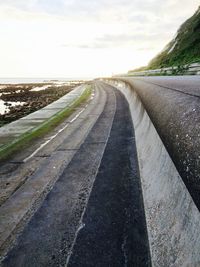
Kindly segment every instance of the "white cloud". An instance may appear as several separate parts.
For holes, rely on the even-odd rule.
[[[92,73],[102,73],[102,68],[107,72],[117,72],[126,71],[130,68],[145,64],[168,43],[175,33],[180,24],[193,14],[198,6],[200,0],[187,1],[189,0],[169,0],[165,1],[161,0],[100,0],[96,1],[82,0],[5,0],[0,2],[0,29],[1,43],[0,56],[1,60],[0,65],[0,75],[3,76],[36,76],[48,75],[61,76],[65,74],[71,76],[81,75],[81,71],[88,76]],[[87,68],[85,65],[87,61]]]

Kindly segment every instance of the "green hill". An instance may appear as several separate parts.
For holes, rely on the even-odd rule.
[[[182,25],[178,31],[176,36],[165,48],[162,52],[152,59],[146,69],[155,69],[164,67],[177,66],[181,66],[189,63],[200,62],[200,6],[195,14]]]

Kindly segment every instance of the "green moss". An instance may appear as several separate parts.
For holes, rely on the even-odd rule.
[[[4,160],[6,159],[12,154],[20,149],[22,149],[26,147],[30,144],[31,141],[35,140],[40,137],[44,136],[44,135],[52,130],[63,121],[73,113],[76,107],[80,105],[82,102],[86,101],[91,94],[92,88],[91,90],[91,86],[88,86],[81,96],[69,107],[67,107],[50,118],[43,123],[38,127],[30,131],[25,133],[13,142],[7,145],[0,148],[0,160]]]
[[[167,46],[165,50],[159,54],[153,59],[152,59],[147,67],[149,69],[156,69],[165,67],[178,66],[182,66],[186,64],[192,64],[190,63],[200,62],[200,7],[197,12],[181,26],[175,39],[170,42]],[[171,52],[169,51],[174,47],[174,49]],[[173,45],[176,43],[175,47]]]

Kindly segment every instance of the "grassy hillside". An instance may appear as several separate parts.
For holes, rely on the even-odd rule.
[[[186,64],[200,61],[200,6],[195,14],[182,25],[178,31],[176,36],[165,48],[162,52],[152,59],[146,69],[155,69],[164,67],[175,66],[180,66]]]

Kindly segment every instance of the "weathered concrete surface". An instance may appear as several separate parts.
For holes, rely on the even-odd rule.
[[[74,89],[66,95],[54,102],[47,106],[20,119],[4,126],[0,128],[0,139],[1,147],[2,147],[12,142],[18,138],[23,134],[32,130],[37,127],[41,125],[41,123],[53,116],[60,111],[68,106],[72,105],[73,102],[82,94],[85,89],[85,85],[81,85]]]
[[[19,184],[10,194],[8,198],[0,208],[0,212],[3,216],[0,222],[1,233],[0,237],[4,238],[3,245],[8,245],[9,251],[2,264],[4,266],[65,266],[68,259],[68,266],[94,266],[115,266],[148,266],[152,265],[158,267],[198,267],[200,260],[199,250],[200,244],[200,214],[194,203],[163,144],[135,91],[123,84],[117,84],[125,95],[129,103],[135,131],[136,145],[139,163],[139,173],[137,168],[137,164],[134,135],[127,103],[121,95],[105,84],[97,82],[99,96],[95,95],[93,101],[83,112],[77,111],[80,116],[65,122],[64,130],[53,133],[58,137],[53,139],[36,154],[31,161],[35,169],[22,181],[18,180]],[[22,175],[19,171],[15,171],[12,177],[16,179]],[[23,170],[27,163],[21,164],[18,170]],[[10,237],[16,241],[11,249]],[[148,239],[150,250],[151,262],[149,262],[148,247]],[[16,162],[9,162],[11,171]],[[115,106],[115,95],[117,95],[117,101]],[[147,232],[145,226],[145,216],[147,225]],[[6,175],[4,169],[1,173]]]
[[[3,266],[45,266],[65,265],[69,251],[74,239],[76,232],[80,226],[81,215],[84,209],[94,181],[107,141],[112,124],[112,120],[115,112],[115,96],[114,99],[112,91],[108,96],[104,112],[95,125],[94,131],[90,132],[85,142],[76,153],[70,165],[64,171],[60,173],[60,177],[54,187],[49,194],[38,211],[25,229],[24,233],[17,242],[17,246],[11,252],[3,264]],[[98,137],[95,137],[97,132],[101,131],[102,127],[101,121],[105,118],[107,122],[106,125],[107,137],[104,142],[99,142]],[[96,112],[97,102],[93,108],[93,112]],[[61,152],[64,153],[68,152],[68,149]],[[100,100],[100,106],[104,105]],[[69,143],[65,141],[62,143]]]
[[[144,212],[143,200],[141,196],[141,186],[137,158],[134,133],[128,104],[122,94],[116,91],[117,102],[116,111],[109,139],[94,185],[82,222],[83,227],[79,232],[71,256],[68,260],[67,266],[71,267],[94,266],[112,266],[116,267],[127,266],[135,266],[140,267],[151,266],[146,224]]]
[[[137,148],[144,203],[148,232],[151,254],[152,265],[157,267],[174,266],[172,267],[189,266],[200,266],[200,255],[199,251],[200,245],[200,214],[190,195],[163,144],[143,106],[135,90],[122,82],[114,83],[125,95],[129,103],[133,121],[135,128],[136,144]]]
[[[140,97],[154,125],[167,149],[192,197],[200,211],[200,86],[199,88],[200,78],[199,76],[190,77],[184,76],[180,76],[176,77],[152,77],[129,79],[128,80],[134,88]]]
[[[49,137],[51,141],[39,151],[27,162],[23,163],[23,159],[33,152],[30,147],[28,154],[23,152],[22,155],[17,155],[18,158],[14,161],[6,165],[3,169],[1,167],[1,175],[0,186],[1,184],[0,197],[1,203],[0,210],[0,251],[2,252],[16,233],[20,225],[24,223],[23,221],[28,213],[28,218],[34,211],[34,207],[49,191],[73,157],[87,136],[96,121],[102,112],[105,104],[106,98],[104,91],[99,89],[95,94],[92,101],[87,104],[87,108],[82,109],[81,120],[75,119],[72,117],[70,122],[64,122],[62,128],[56,129],[58,133],[53,133],[53,137],[57,134],[56,138]],[[65,142],[73,146],[73,149],[68,149],[62,146]],[[95,114],[92,118],[88,118],[88,114]],[[20,165],[16,164],[16,160],[21,161]],[[17,166],[19,168],[13,168]]]
[[[98,109],[98,105],[102,105],[102,99],[93,103],[93,110],[88,117],[89,120],[96,118],[96,122],[90,130],[85,140],[80,146],[71,144],[73,137],[69,135],[69,139],[63,140],[60,145],[57,139],[52,146],[57,149],[53,156],[60,155],[58,161],[64,160],[68,152],[76,150],[71,162],[62,170],[58,172],[59,177],[52,188],[26,226],[3,262],[1,266],[21,266],[68,266],[73,262],[74,266],[133,266],[137,263],[137,266],[150,266],[147,233],[144,211],[143,200],[141,196],[141,187],[138,170],[134,135],[130,113],[127,103],[122,95],[111,87],[97,82],[96,87],[106,92],[106,102],[102,114]],[[99,229],[88,236],[96,242],[94,247],[92,242],[85,247],[87,259],[83,253],[74,261],[73,255],[76,255],[79,235],[85,229],[89,230],[93,220],[92,227]],[[47,154],[52,155],[50,143],[49,147],[44,149],[41,156]],[[81,113],[77,123],[84,119],[84,113]],[[43,174],[49,172],[43,162],[44,169]],[[88,213],[87,206],[90,211],[94,209],[94,213]],[[96,248],[95,254],[89,248]],[[97,231],[100,236],[96,241]],[[51,166],[58,167],[52,162]],[[86,214],[87,222],[85,220],[84,214]],[[83,223],[87,223],[83,229]],[[78,141],[77,136],[74,143]],[[93,260],[95,255],[95,265]]]

